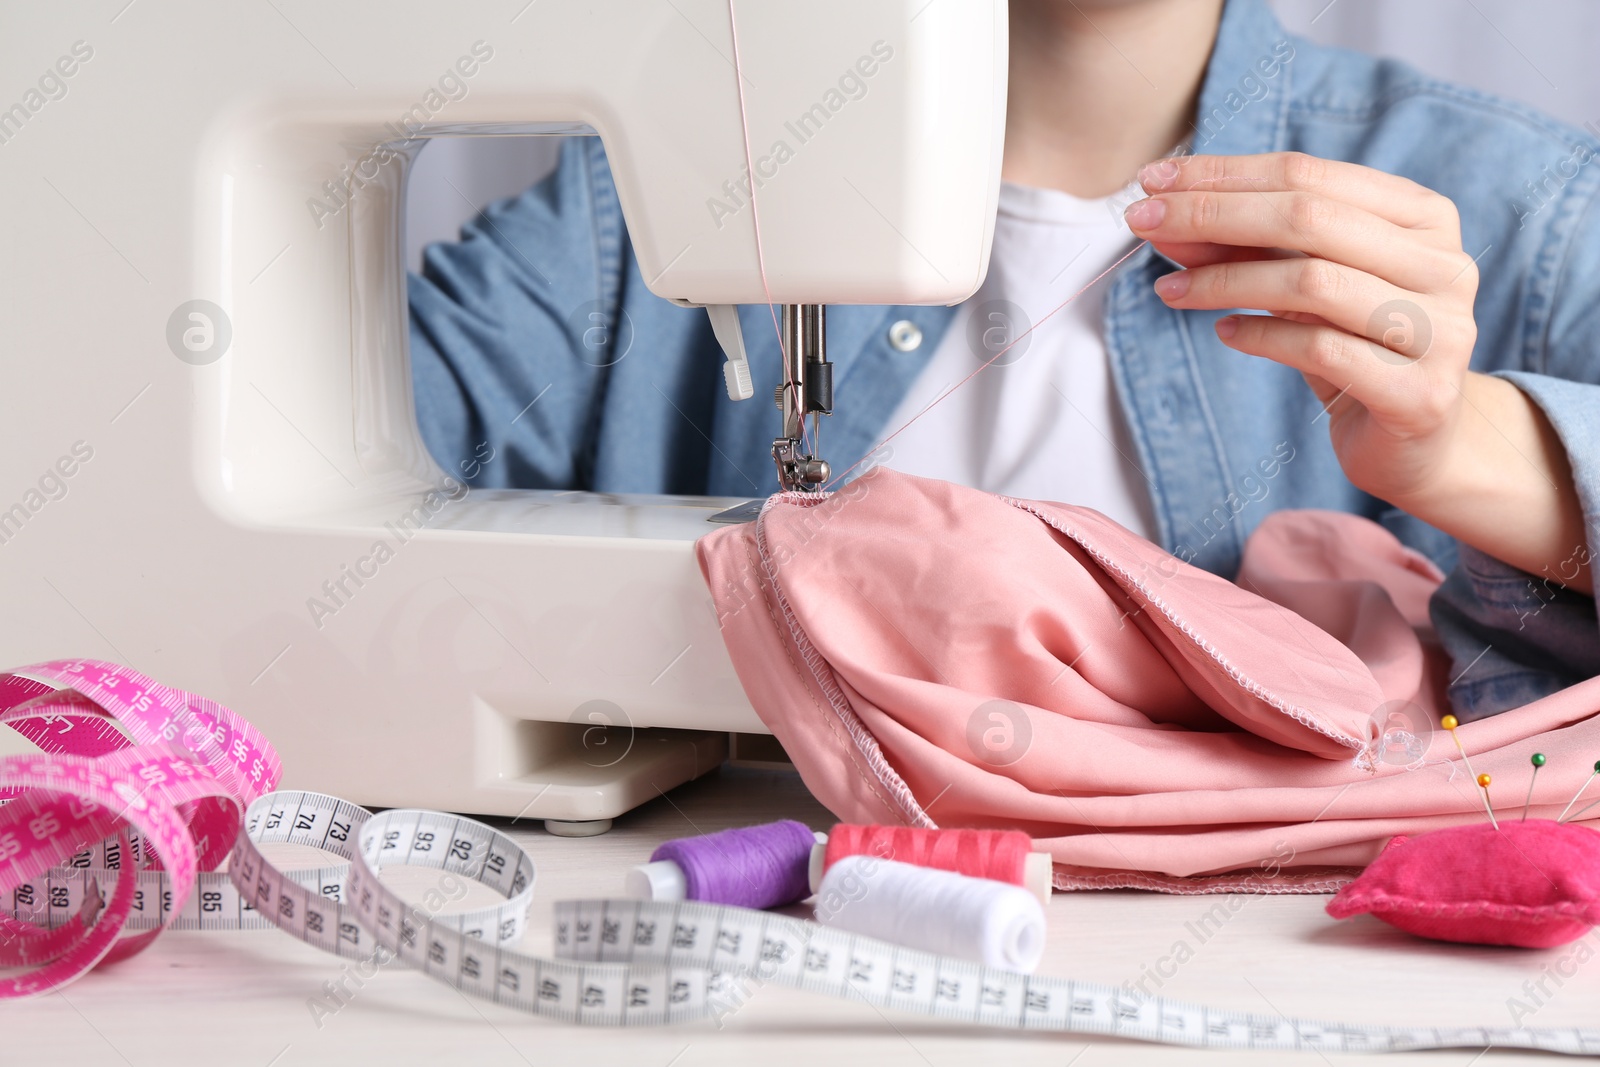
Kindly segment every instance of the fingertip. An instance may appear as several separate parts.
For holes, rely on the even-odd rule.
[[[1215,331],[1219,338],[1226,341],[1232,338],[1237,334],[1239,326],[1239,315],[1228,315],[1219,319],[1215,325]]]
[[[1173,187],[1180,172],[1177,163],[1170,159],[1160,159],[1147,164],[1138,171],[1138,179],[1142,187],[1147,191],[1153,192],[1166,190]]]
[[[1155,230],[1160,225],[1166,214],[1166,206],[1163,201],[1151,197],[1136,202],[1124,210],[1124,219],[1134,232]]]
[[[1171,301],[1183,298],[1191,288],[1191,274],[1186,270],[1165,275],[1157,279],[1154,284],[1155,291],[1164,301]]]

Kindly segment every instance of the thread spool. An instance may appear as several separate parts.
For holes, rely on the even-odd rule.
[[[1024,832],[976,829],[936,829],[874,825],[839,824],[827,835],[819,835],[819,843],[811,852],[809,886],[818,891],[826,871],[848,855],[865,855],[1019,885],[1035,895],[1042,904],[1048,904],[1052,890],[1053,861],[1049,853],[1032,851],[1032,841]]]
[[[910,948],[1021,973],[1032,973],[1043,954],[1046,928],[1043,907],[1035,896],[1021,886],[864,855],[850,855],[829,866],[819,887],[815,908],[819,923]]]
[[[653,852],[650,862],[632,868],[625,877],[625,893],[637,899],[665,901],[692,900],[761,909],[795,903],[809,895],[808,873],[811,850],[822,836],[795,820],[782,821],[665,842]]]

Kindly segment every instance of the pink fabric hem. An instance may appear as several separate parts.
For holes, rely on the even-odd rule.
[[[916,801],[909,787],[884,757],[876,741],[846,700],[829,665],[818,653],[799,624],[780,586],[772,582],[771,592],[787,626],[788,637],[811,673],[812,680],[846,729],[858,752],[865,758],[872,773],[888,790],[894,804],[906,825],[929,828],[937,827]],[[764,568],[772,562],[767,551],[763,520],[775,501],[780,499],[802,506],[813,506],[827,498],[813,494],[793,494],[770,497],[756,522],[756,543]]]
[[[1153,605],[1165,615],[1177,629],[1211,657],[1232,679],[1248,692],[1305,725],[1356,751],[1354,758],[1357,768],[1371,770],[1375,764],[1370,750],[1375,737],[1363,741],[1334,731],[1305,709],[1285,703],[1264,687],[1247,677],[1179,617],[1151,591],[1104,553],[1100,551],[1073,528],[1047,514],[1030,502],[1001,497],[1007,502],[1035,516],[1078,543],[1107,570],[1118,575],[1145,596],[1147,605]]]

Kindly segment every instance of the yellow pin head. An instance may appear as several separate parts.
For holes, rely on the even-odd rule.
[[[1480,773],[1477,778],[1477,782],[1481,788],[1487,789],[1490,785],[1492,780],[1490,774],[1486,773]]]
[[[1441,718],[1441,726],[1448,731],[1452,731],[1456,729],[1459,724],[1455,715],[1447,714]]]

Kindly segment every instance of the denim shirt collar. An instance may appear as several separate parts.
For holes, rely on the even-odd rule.
[[[1287,142],[1293,65],[1284,61],[1285,50],[1291,59],[1294,51],[1287,35],[1263,0],[1227,0],[1216,40],[1199,96],[1188,151],[1213,155],[1242,155],[1281,151]]]

